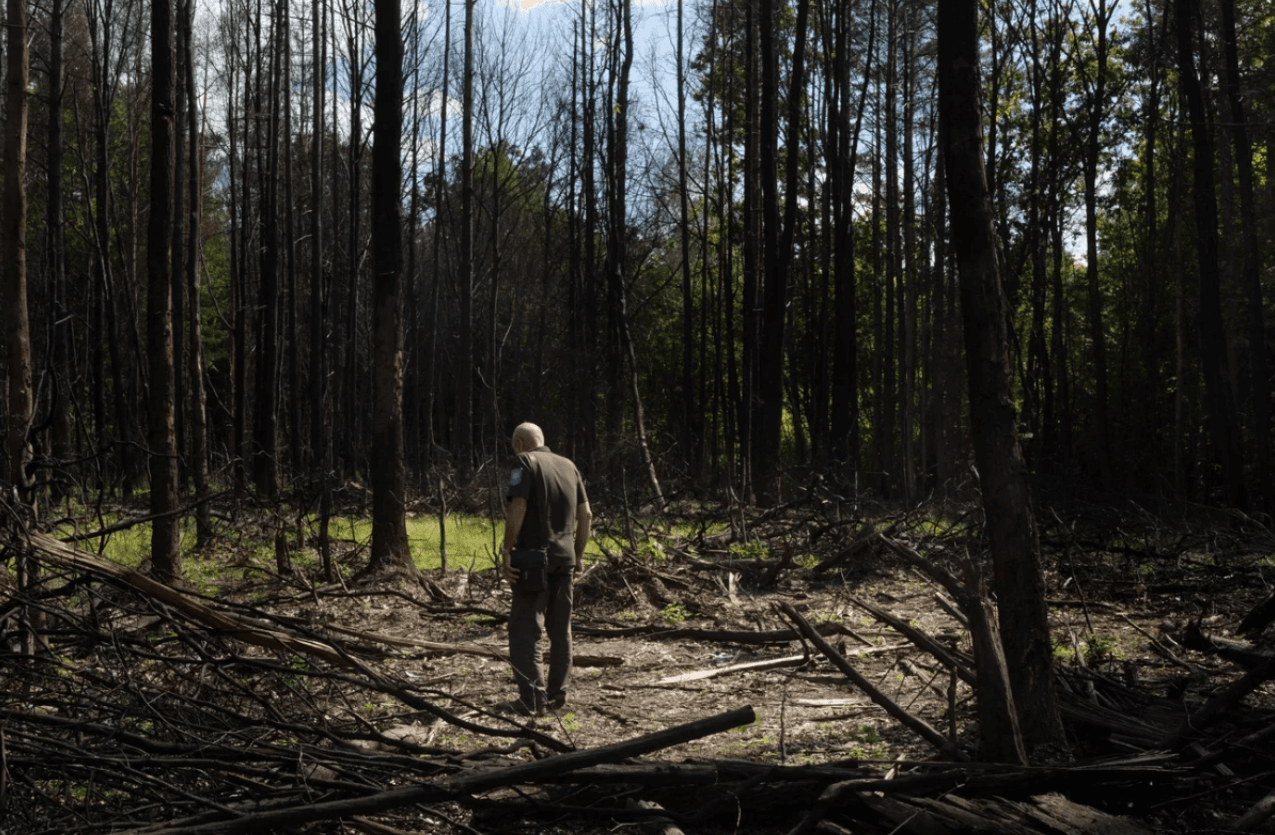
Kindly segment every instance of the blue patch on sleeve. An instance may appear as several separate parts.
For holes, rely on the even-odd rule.
[[[510,474],[510,487],[516,487],[521,483],[522,477],[522,468],[514,468]]]

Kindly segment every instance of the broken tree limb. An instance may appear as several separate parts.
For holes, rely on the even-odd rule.
[[[1130,619],[1127,615],[1120,613],[1119,615],[1128,625],[1141,634],[1148,640],[1149,646],[1170,663],[1193,672],[1197,672],[1193,666],[1177,657],[1169,648],[1165,646],[1153,635]]]
[[[858,528],[853,535],[849,544],[832,556],[824,559],[813,568],[814,572],[825,572],[842,565],[865,551],[882,535],[877,533],[872,524],[866,523]],[[898,528],[897,522],[890,525],[883,533],[887,535],[893,534]]]
[[[875,617],[893,628],[905,637],[918,648],[932,655],[948,668],[954,668],[960,678],[973,687],[976,683],[975,673],[970,668],[971,660],[954,651],[949,650],[920,629],[915,628],[902,619],[885,610],[857,597],[850,596],[849,600]]]
[[[626,810],[637,810],[654,815],[648,818],[645,826],[646,830],[656,835],[685,835],[684,831],[669,817],[666,809],[654,802],[631,798],[626,801]]]
[[[682,674],[659,680],[656,684],[661,685],[676,684],[707,679],[729,674],[752,671],[761,671],[780,667],[799,666],[808,660],[808,655],[803,654],[730,665]]]
[[[999,761],[1026,764],[1026,755],[1022,740],[997,620],[982,591],[982,584],[973,563],[967,560],[965,568],[966,578],[964,583],[946,569],[925,558],[909,547],[883,536],[882,540],[894,553],[932,578],[953,596],[969,621],[974,648],[977,703],[983,756]]]
[[[46,556],[51,562],[95,574],[127,586],[184,614],[190,618],[237,640],[266,648],[318,657],[338,667],[351,667],[348,657],[329,645],[281,631],[263,629],[259,623],[240,616],[211,608],[197,599],[128,567],[80,550],[46,535],[32,532],[29,537],[31,545]]]
[[[886,536],[878,534],[879,539],[893,552],[905,561],[919,569],[928,576],[937,582],[955,599],[960,603],[968,594],[968,589],[958,578],[945,568],[925,558],[913,549]]]
[[[1170,750],[1178,750],[1189,741],[1192,735],[1206,727],[1225,713],[1247,695],[1266,682],[1275,677],[1275,656],[1272,656],[1260,665],[1248,671],[1238,680],[1224,688],[1185,720],[1175,732],[1163,745]]]
[[[1272,657],[1272,653],[1264,651],[1252,644],[1241,641],[1237,641],[1208,633],[1203,630],[1198,621],[1191,621],[1180,639],[1183,646],[1197,651],[1213,654],[1247,669],[1253,669]]]
[[[1244,832],[1254,831],[1258,826],[1275,815],[1275,790],[1262,798],[1244,814],[1231,823],[1228,828],[1233,831]]]
[[[1027,759],[997,621],[982,591],[982,582],[972,561],[967,561],[966,569],[969,579],[964,596],[957,600],[970,619],[974,648],[977,682],[975,688],[982,758],[998,761],[1026,765]]]
[[[1237,629],[1237,633],[1256,635],[1262,631],[1265,627],[1275,620],[1275,593],[1273,593],[1249,612],[1241,621]]]
[[[1272,723],[1240,739],[1228,743],[1217,751],[1210,752],[1197,760],[1192,761],[1191,765],[1196,768],[1206,767],[1225,759],[1228,755],[1253,747],[1275,735],[1275,723]]]
[[[942,593],[935,593],[934,598],[936,603],[951,617],[955,620],[963,627],[969,629],[969,619],[957,606],[957,604]]]
[[[948,749],[949,743],[945,736],[923,720],[910,714],[877,688],[850,665],[843,655],[824,640],[795,608],[784,601],[776,605],[790,620],[805,638],[809,641],[859,688],[891,716],[940,750]]]
[[[554,756],[510,767],[452,776],[425,783],[410,785],[357,797],[314,803],[289,803],[277,808],[254,812],[255,804],[227,811],[242,813],[222,820],[194,824],[130,830],[133,835],[245,835],[326,820],[379,813],[423,802],[435,802],[485,792],[500,787],[544,780],[573,770],[637,757],[754,722],[756,717],[751,705],[612,745]]]
[[[454,643],[447,643],[400,637],[383,633],[357,630],[333,624],[323,624],[322,631],[331,632],[370,643],[379,643],[387,646],[420,649],[432,654],[441,655],[470,655],[508,662],[509,657],[508,652],[499,648],[470,642]],[[608,656],[575,654],[573,658],[573,667],[616,667],[625,665],[625,659],[617,656]]]
[[[645,625],[626,628],[610,629],[582,626],[573,626],[573,633],[601,638],[620,638],[642,636],[654,640],[679,640],[686,639],[704,642],[755,645],[787,643],[798,640],[800,634],[791,629],[762,631],[742,630],[712,630],[688,627],[671,629],[658,625]],[[813,627],[820,635],[827,636],[842,634],[854,636],[853,632],[840,623],[828,621]]]

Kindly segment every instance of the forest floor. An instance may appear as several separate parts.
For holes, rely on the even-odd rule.
[[[311,688],[297,701],[256,653],[231,651],[224,663],[240,668],[258,698],[278,691],[289,727],[329,723],[326,742],[289,742],[329,770],[307,790],[338,798],[359,767],[314,751],[356,742],[365,752],[415,756],[454,774],[537,762],[555,739],[563,750],[590,751],[748,706],[754,721],[623,761],[630,772],[504,785],[464,797],[277,829],[312,832],[587,833],[643,826],[649,831],[722,833],[825,832],[1199,832],[1225,830],[1271,790],[1275,761],[1262,743],[1232,744],[1275,725],[1275,687],[1268,681],[1199,735],[1189,758],[1164,747],[1189,716],[1266,657],[1262,645],[1226,640],[1275,585],[1275,538],[1251,520],[1226,515],[1172,526],[1131,514],[1051,514],[1042,532],[1051,627],[1068,736],[1067,749],[1033,753],[1030,769],[983,770],[971,762],[980,747],[972,688],[877,616],[881,609],[960,654],[970,652],[968,631],[939,601],[942,590],[924,573],[897,558],[876,531],[954,570],[958,556],[979,546],[969,509],[849,519],[793,508],[746,520],[751,533],[681,536],[645,530],[643,547],[609,555],[590,566],[576,585],[574,672],[567,706],[519,727],[484,710],[516,695],[505,652],[509,587],[491,572],[432,574],[423,586],[393,578],[335,588],[299,578],[269,578],[269,566],[237,564],[244,579],[227,580],[214,601],[244,607],[256,621],[314,636],[338,629],[364,678]],[[796,637],[783,607],[801,614],[861,674],[906,712],[950,739],[942,749],[891,717],[820,652]],[[956,773],[950,789],[917,791],[917,799],[864,790],[818,804],[829,785]],[[145,611],[122,607],[135,622],[116,621],[115,654],[147,632]],[[108,825],[81,809],[82,831],[114,831],[140,813],[128,806]],[[269,705],[247,709],[243,693],[221,700],[241,717],[258,715],[278,735]],[[194,832],[199,815],[172,816],[168,826],[135,831]],[[392,767],[366,782],[384,790],[403,783]],[[993,774],[1011,782],[978,791],[972,776]],[[210,808],[242,796],[243,788],[229,794],[208,787]],[[199,739],[208,721],[193,720],[177,737]],[[705,784],[693,767],[710,765],[720,777]],[[19,808],[38,819],[39,790]],[[272,781],[259,775],[248,784],[266,792]],[[63,707],[54,713],[80,716],[86,708]],[[1191,764],[1211,750],[1230,755]],[[692,769],[660,780],[659,770]]]

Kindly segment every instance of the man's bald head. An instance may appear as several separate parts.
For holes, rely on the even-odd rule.
[[[515,428],[512,437],[512,448],[516,455],[544,446],[544,436],[540,427],[533,423],[525,422]]]

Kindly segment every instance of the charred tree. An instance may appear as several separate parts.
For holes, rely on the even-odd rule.
[[[1035,526],[1030,501],[1027,470],[1019,442],[1011,396],[1004,296],[999,273],[990,196],[983,171],[976,0],[944,0],[939,9],[938,73],[940,130],[950,206],[951,237],[959,278],[964,326],[972,437],[990,535],[1001,630],[1019,722],[1026,742],[1032,745],[1062,741],[1062,728],[1053,678],[1052,653]]]
[[[378,0],[375,12],[376,88],[374,103],[372,165],[373,213],[372,234],[374,327],[373,336],[372,492],[373,508],[371,554],[368,569],[371,573],[391,569],[414,574],[416,570],[411,557],[405,525],[406,485],[403,415],[403,382],[404,338],[402,312],[401,132],[402,128],[403,44],[400,32],[401,8],[400,0]]]
[[[152,64],[150,193],[151,201],[147,240],[147,348],[149,363],[148,422],[151,490],[150,513],[156,517],[152,523],[152,564],[156,577],[168,583],[180,579],[179,520],[174,514],[178,507],[178,466],[175,427],[175,386],[171,260],[172,191],[174,147],[174,24],[171,0],[155,0],[151,12],[151,60]]]

